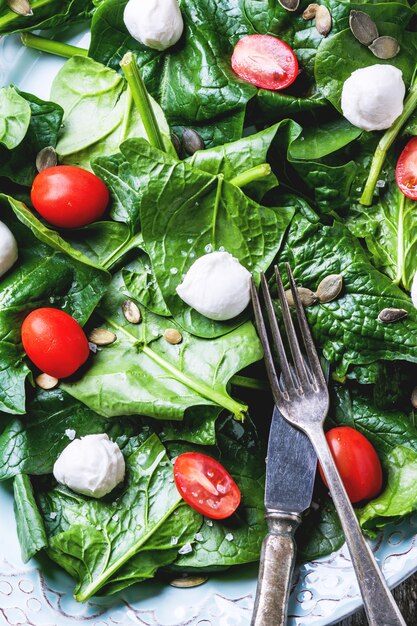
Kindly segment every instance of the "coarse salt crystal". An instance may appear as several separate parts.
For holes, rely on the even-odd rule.
[[[227,535],[226,533],[225,539],[230,542],[233,541],[234,537],[232,533],[228,533]]]
[[[69,428],[65,430],[65,434],[71,441],[74,440],[76,435],[76,431],[73,429],[71,429]]]
[[[200,542],[204,540],[204,538],[203,534],[198,532],[199,533],[196,533],[194,537],[196,541]]]
[[[175,536],[172,536],[170,542],[171,545],[174,546],[178,544],[178,542],[179,538]]]
[[[49,516],[52,520],[56,519],[57,515],[57,512],[50,512]]]
[[[191,544],[190,543],[186,543],[185,545],[181,547],[178,551],[178,554],[183,555],[188,554],[193,551],[191,550],[193,549]]]

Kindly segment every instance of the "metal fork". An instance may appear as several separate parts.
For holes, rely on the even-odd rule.
[[[305,314],[290,267],[287,263],[286,267],[308,364],[305,362],[290,312],[281,276],[275,265],[275,274],[285,330],[290,348],[293,366],[290,365],[275,314],[265,275],[261,274],[261,285],[274,347],[281,372],[281,381],[276,370],[258,294],[252,281],[251,292],[257,329],[264,349],[266,367],[276,406],[287,421],[306,433],[315,450],[328,484],[331,495],[339,516],[358,581],[368,621],[372,626],[407,626],[399,610],[370,548],[363,536],[356,516],[336,467],[324,434],[323,425],[329,406],[329,394]]]

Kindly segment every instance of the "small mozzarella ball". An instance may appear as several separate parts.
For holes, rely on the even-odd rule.
[[[118,445],[110,440],[106,433],[89,435],[79,439],[75,439],[65,448],[56,461],[53,468],[53,473],[57,481],[67,486],[75,492],[96,498],[100,498],[111,492],[124,478],[125,472],[125,461]]]
[[[183,32],[184,26],[181,12],[177,0],[129,0],[124,11],[124,22],[127,29],[132,37],[141,43],[151,48],[162,51],[174,45],[180,38]]]
[[[181,299],[198,312],[210,319],[221,321],[228,320],[240,314],[249,305],[250,295],[250,283],[251,275],[249,271],[241,265],[239,261],[227,252],[216,251],[205,255],[196,260],[186,274],[183,281],[176,289],[177,293]]]
[[[0,222],[0,276],[6,273],[15,263],[18,257],[18,250],[17,243],[10,229],[2,222]]]
[[[417,271],[414,275],[411,288],[411,296],[412,302],[415,308],[417,308]]]
[[[402,78],[402,71],[391,65],[376,64],[354,71],[344,83],[342,92],[341,105],[344,117],[355,126],[364,130],[369,131],[388,129],[403,111],[403,102],[405,94],[405,85]]]

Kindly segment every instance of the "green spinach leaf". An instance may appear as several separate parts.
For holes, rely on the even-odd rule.
[[[230,416],[217,423],[217,447],[207,449],[206,453],[218,459],[231,474],[236,481],[241,491],[242,497],[241,505],[233,516],[225,520],[205,520],[199,531],[199,537],[191,552],[178,558],[174,566],[186,569],[208,569],[240,564],[255,561],[259,558],[261,544],[266,532],[264,516],[265,447],[258,437],[255,429],[249,418],[242,424],[238,423]],[[170,452],[176,454],[186,451],[183,445],[169,445]]]
[[[84,56],[76,56],[67,61],[54,79],[51,90],[51,98],[64,109],[63,128],[58,139],[57,150],[61,162],[90,169],[90,159],[103,155],[110,155],[116,152],[123,141],[130,137],[147,137],[139,114],[135,106],[131,92],[122,75]],[[169,138],[169,130],[162,111],[155,101],[151,101],[159,127],[165,138],[167,148],[173,150]]]
[[[28,30],[52,28],[66,24],[71,24],[85,19],[89,17],[93,8],[93,2],[82,0],[32,0],[31,7],[34,15],[26,16],[21,16],[9,9],[8,5],[2,6],[0,10],[0,35]]]
[[[79,381],[63,384],[62,388],[100,414],[106,416],[131,415],[139,414],[160,419],[182,420],[186,408],[198,405],[211,405],[229,408],[240,420],[247,407],[232,399],[226,391],[226,386],[233,374],[262,357],[262,351],[253,325],[249,321],[223,337],[209,341],[195,337],[182,330],[183,341],[178,345],[171,345],[162,336],[165,329],[177,327],[172,318],[157,316],[141,306],[142,322],[137,325],[129,324],[122,314],[121,305],[128,295],[124,286],[123,279],[119,272],[114,278],[98,311],[106,326],[114,330],[118,339],[114,344],[97,353],[92,364]]]
[[[102,589],[109,593],[153,576],[158,568],[173,562],[181,546],[194,540],[194,535],[201,524],[201,516],[184,503],[174,484],[172,465],[163,446],[156,435],[152,435],[143,443],[138,442],[133,451],[126,459],[126,479],[121,491],[99,500],[78,495],[60,486],[40,495],[39,499],[49,541],[48,555],[76,578],[75,598],[84,601]]]
[[[22,555],[22,559],[25,563],[37,553],[48,545],[48,541],[42,519],[36,503],[30,479],[26,474],[17,474],[14,479],[13,483],[14,493],[14,507],[18,537],[21,548]]]
[[[343,291],[337,299],[326,304],[317,304],[307,309],[308,318],[316,340],[328,360],[336,366],[336,374],[344,377],[350,365],[367,365],[379,360],[404,360],[417,363],[417,344],[416,337],[417,313],[408,296],[392,283],[390,279],[372,266],[365,251],[345,226],[336,221],[331,227],[310,223],[299,214],[293,220],[284,249],[280,255],[280,262],[289,261],[299,285],[315,290],[322,279],[329,274],[341,274],[343,278]],[[408,312],[408,317],[402,321],[394,324],[384,324],[378,321],[378,315],[385,307],[402,308]]]
[[[23,320],[30,311],[42,306],[53,306],[61,308],[73,316],[82,325],[88,320],[102,296],[108,277],[105,273],[83,263],[62,252],[45,245],[35,238],[27,228],[11,215],[9,200],[4,197],[0,197],[1,218],[11,229],[18,243],[19,259],[13,268],[1,279],[0,287],[0,410],[11,413],[25,413],[25,380],[29,373],[20,338],[20,330]]]
[[[24,136],[17,146],[11,151],[0,146],[0,176],[7,178],[17,184],[30,187],[37,173],[35,162],[38,153],[43,147],[56,145],[58,133],[62,122],[63,111],[56,103],[42,101],[34,95],[15,90],[17,95],[24,101],[29,108],[30,121]]]
[[[9,150],[15,148],[21,143],[27,132],[29,126],[31,115],[31,110],[27,101],[12,87],[2,87],[0,90],[0,144]]]
[[[144,140],[128,140],[120,148],[140,190],[140,219],[145,249],[151,259],[153,272],[167,307],[181,326],[196,335],[203,337],[216,337],[228,332],[240,324],[245,318],[244,314],[238,318],[225,322],[211,321],[184,304],[176,293],[176,288],[195,259],[212,250],[225,249],[236,257],[256,277],[270,265],[280,246],[282,238],[294,212],[294,207],[287,206],[274,209],[263,207],[248,198],[239,188],[224,180],[223,175],[215,176],[173,159],[164,153],[153,148]],[[103,160],[99,158],[98,163],[103,164]]]
[[[137,433],[134,427],[134,421],[126,417],[121,420],[109,419],[102,417],[59,389],[44,391],[38,389],[34,398],[27,403],[27,414],[23,419],[13,418],[7,425],[0,436],[0,481],[9,478],[19,473],[24,473],[34,475],[51,473],[55,462],[60,453],[70,442],[67,431],[74,430],[77,438],[90,434],[106,432],[122,448],[128,437]]]

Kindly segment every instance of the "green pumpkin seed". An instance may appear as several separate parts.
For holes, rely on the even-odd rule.
[[[58,162],[57,158],[57,154],[55,150],[52,146],[47,146],[40,151],[37,155],[35,164],[38,171],[39,172],[51,167],[55,167]]]
[[[300,0],[278,0],[279,4],[288,11],[293,11],[297,10],[300,2]]]
[[[308,307],[313,305],[317,303],[318,299],[315,293],[311,290],[307,288],[299,287],[297,289],[301,302],[304,307]],[[285,293],[287,301],[290,306],[295,306],[293,295],[291,290],[287,290]]]
[[[407,310],[402,309],[392,308],[385,308],[380,312],[378,316],[378,320],[384,323],[390,323],[399,321],[406,318],[408,314]]]
[[[349,14],[349,25],[353,35],[361,44],[369,46],[379,35],[377,27],[374,21],[366,12],[353,10]]]
[[[195,130],[191,129],[185,129],[182,135],[181,142],[182,146],[187,154],[191,156],[196,152],[205,148],[204,142],[202,138]]]
[[[28,0],[7,0],[7,3],[10,10],[17,14],[21,16],[32,16],[33,12],[30,4]]]
[[[341,291],[343,286],[343,276],[339,274],[331,274],[324,278],[319,284],[316,291],[316,294],[320,303],[327,303],[337,298]]]
[[[374,40],[371,45],[368,46],[371,51],[377,58],[385,60],[390,59],[396,56],[400,50],[400,46],[395,38],[388,36],[381,36]]]

